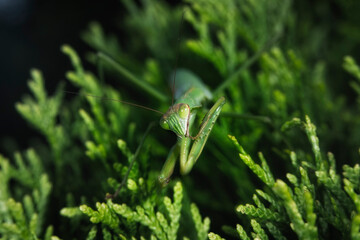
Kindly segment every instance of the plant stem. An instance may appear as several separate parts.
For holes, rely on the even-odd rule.
[[[164,102],[168,100],[168,97],[146,82],[141,80],[138,78],[109,56],[103,53],[100,52],[96,55],[102,60],[103,60],[109,64],[122,74],[123,76],[127,78],[134,84],[142,89],[148,93],[152,96],[161,101]]]

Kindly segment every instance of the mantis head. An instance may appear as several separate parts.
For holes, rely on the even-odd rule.
[[[160,126],[166,130],[170,130],[176,133],[177,136],[181,138],[184,136],[186,137],[189,136],[189,132],[190,110],[191,112],[189,105],[184,103],[177,103],[179,104],[175,104],[169,108],[167,112],[164,114],[160,120]]]

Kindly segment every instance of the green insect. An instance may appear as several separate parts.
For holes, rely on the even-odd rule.
[[[176,162],[179,157],[180,159],[180,170],[181,174],[185,174],[189,173],[199,157],[202,151],[225,102],[225,97],[220,97],[207,113],[206,113],[198,130],[194,126],[194,121],[196,116],[197,110],[201,108],[204,101],[212,99],[212,95],[208,88],[199,78],[189,71],[185,70],[178,70],[175,88],[175,102],[160,119],[160,126],[165,129],[173,131],[178,137],[177,143],[172,148],[158,178],[160,183],[164,186],[168,183]]]

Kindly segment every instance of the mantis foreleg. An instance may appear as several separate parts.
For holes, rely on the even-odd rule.
[[[177,142],[171,149],[165,162],[163,166],[160,174],[158,178],[159,182],[164,186],[166,186],[170,179],[171,174],[172,175],[175,165],[176,162],[179,156],[180,146],[179,142]]]
[[[185,174],[189,173],[199,157],[204,147],[214,125],[220,113],[222,108],[225,103],[225,98],[221,96],[217,101],[207,113],[204,118],[200,126],[200,129],[195,138],[194,142],[191,147],[189,155],[187,150],[180,151],[180,170],[181,174]],[[182,145],[180,149],[186,148],[189,149],[190,145],[188,140],[181,140]]]

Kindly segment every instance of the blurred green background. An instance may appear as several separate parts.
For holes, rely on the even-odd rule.
[[[288,156],[289,150],[296,151],[302,162],[311,159],[311,147],[300,130],[280,131],[282,125],[294,117],[304,118],[308,114],[316,127],[323,155],[330,151],[335,155],[338,170],[345,164],[352,165],[358,161],[358,150],[360,145],[359,86],[355,75],[344,70],[344,57],[349,55],[359,63],[360,55],[360,2],[355,0],[343,1],[238,1],[236,8],[239,14],[236,22],[221,7],[212,9],[205,1],[170,2],[135,1],[136,11],[123,5],[130,1],[89,2],[85,1],[57,1],[3,0],[0,4],[0,41],[2,48],[0,71],[2,75],[0,82],[2,110],[1,119],[1,153],[12,158],[13,152],[33,146],[46,158],[45,168],[56,188],[49,199],[54,211],[47,214],[48,224],[55,225],[55,233],[61,237],[63,233],[71,224],[57,215],[61,208],[71,205],[75,206],[85,203],[91,206],[96,202],[103,200],[104,193],[111,191],[124,173],[112,165],[118,161],[117,156],[127,155],[118,149],[114,139],[123,138],[131,150],[135,149],[150,120],[157,121],[158,117],[140,110],[121,110],[111,103],[88,102],[64,95],[64,103],[53,120],[54,124],[61,123],[66,134],[58,150],[53,146],[49,151],[42,145],[53,133],[41,135],[30,127],[17,113],[14,106],[28,90],[26,81],[29,77],[29,69],[35,67],[42,70],[47,91],[51,96],[72,65],[60,50],[60,46],[66,43],[72,46],[78,53],[86,70],[90,70],[97,76],[98,71],[93,55],[87,55],[89,51],[102,51],[114,58],[135,74],[140,76],[168,96],[171,92],[165,82],[179,57],[179,67],[190,69],[199,76],[214,90],[273,37],[277,39],[252,66],[237,76],[238,80],[220,94],[227,96],[228,102],[224,111],[263,117],[270,119],[271,123],[246,119],[243,114],[239,120],[221,117],[206,147],[203,155],[189,176],[181,177],[175,169],[174,179],[181,179],[184,185],[186,206],[193,202],[197,204],[203,216],[209,216],[211,220],[211,231],[221,233],[223,225],[233,226],[239,221],[234,211],[235,205],[250,202],[255,188],[262,188],[262,182],[254,176],[238,158],[238,153],[228,141],[227,134],[234,134],[248,153],[255,158],[258,152],[263,152],[276,179],[281,178],[292,169]],[[133,86],[107,68],[105,83],[94,79],[94,85],[87,85],[85,80],[71,80],[66,83],[66,90],[118,95],[124,100],[143,104],[164,111],[169,102],[159,101]],[[149,141],[156,147],[144,149],[140,162],[144,165],[137,166],[134,178],[141,176],[149,183],[159,170],[168,150],[176,140],[174,135],[157,128],[152,134]],[[194,9],[196,18],[188,14],[182,28],[179,56],[176,51],[178,32],[182,10],[189,5]],[[90,140],[105,147],[109,154],[104,165],[99,160],[87,165],[88,159],[96,160],[103,159],[95,154],[95,148],[84,142]],[[90,129],[77,114],[83,107],[95,119],[96,130]],[[64,235],[66,239],[73,235],[80,236],[89,229],[83,218],[73,225],[82,227]],[[124,197],[130,205],[142,203],[145,197],[139,199],[127,192]],[[101,110],[110,121],[118,118],[120,127],[105,123],[98,114]],[[152,197],[169,195],[170,189],[146,195]],[[48,156],[52,154],[63,162],[60,167]],[[60,174],[74,171],[74,179],[68,179]],[[333,225],[325,236],[339,233]],[[107,186],[108,176],[116,179]],[[104,135],[100,142],[97,138],[98,132]],[[68,192],[72,197],[61,198]],[[75,74],[80,75],[75,63]],[[21,196],[20,189],[14,196]],[[99,24],[88,24],[96,20]],[[183,231],[189,223],[184,223]],[[217,51],[218,55],[210,54]]]

